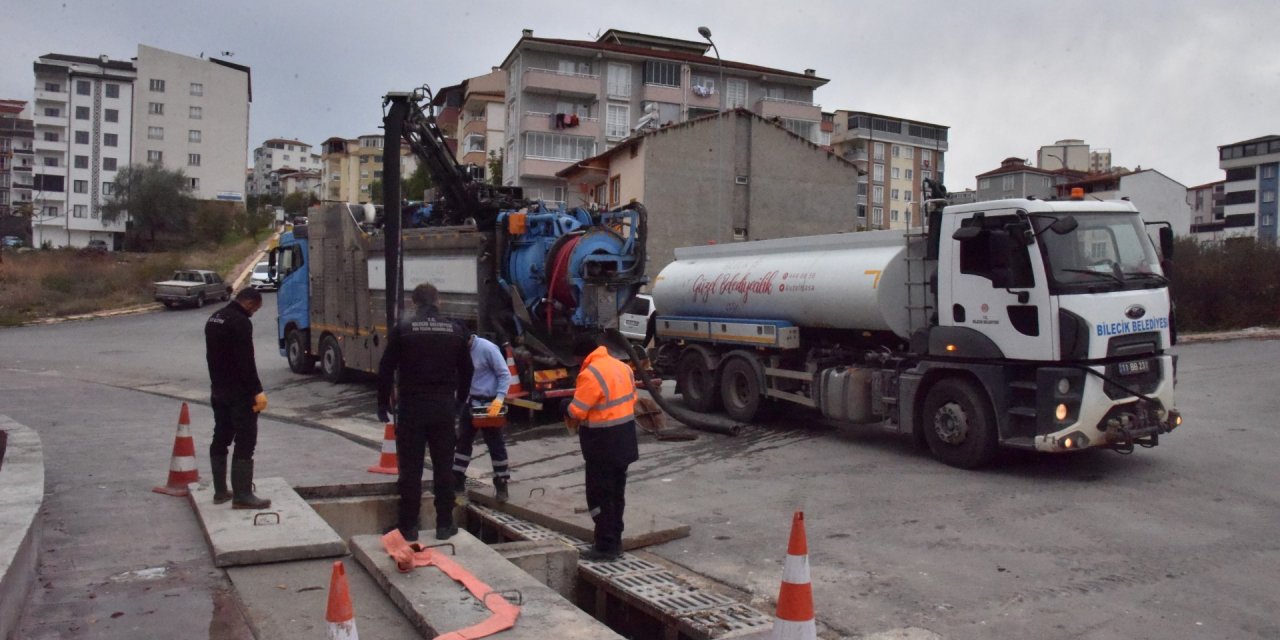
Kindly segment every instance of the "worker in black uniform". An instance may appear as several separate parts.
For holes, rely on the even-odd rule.
[[[262,295],[255,289],[247,288],[240,291],[231,302],[211,315],[205,324],[206,357],[211,383],[211,404],[214,416],[214,434],[209,450],[214,488],[213,503],[219,504],[231,501],[234,509],[266,509],[272,502],[253,495],[253,456],[257,440],[258,414],[267,408],[267,399],[257,373],[254,351],[251,317],[262,305]],[[231,492],[227,490],[228,449],[234,442],[234,452],[231,462]]]
[[[404,319],[389,331],[388,341],[379,366],[378,418],[385,423],[390,421],[392,386],[397,388],[398,416],[395,433],[399,465],[398,489],[400,494],[398,528],[407,541],[417,541],[425,449],[430,449],[437,539],[448,539],[459,531],[453,522],[454,492],[451,469],[456,439],[454,419],[462,403],[467,401],[473,370],[467,342],[469,332],[459,325],[438,315],[438,289],[425,282],[414,289],[411,297],[416,309],[413,317]]]

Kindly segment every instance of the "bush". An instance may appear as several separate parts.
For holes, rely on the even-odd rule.
[[[1171,291],[1175,307],[1178,329],[1186,331],[1212,331],[1280,325],[1280,247],[1248,238],[1230,240],[1220,244],[1202,244],[1192,239],[1178,239],[1174,254]]]

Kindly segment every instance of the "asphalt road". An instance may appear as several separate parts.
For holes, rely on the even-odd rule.
[[[776,596],[792,510],[806,511],[816,609],[826,637],[851,637],[907,627],[927,629],[949,638],[1272,638],[1280,636],[1274,593],[1280,593],[1280,504],[1275,489],[1280,439],[1273,417],[1278,406],[1271,371],[1280,355],[1280,340],[1227,342],[1180,347],[1178,402],[1187,424],[1156,448],[1125,456],[1103,451],[1062,456],[1008,455],[986,472],[966,472],[940,465],[903,439],[864,428],[834,428],[799,412],[734,438],[702,433],[694,442],[659,442],[642,437],[642,459],[632,467],[627,501],[694,527],[691,537],[654,548],[656,554],[748,595],[765,611]],[[76,394],[37,393],[33,389],[120,387],[113,397],[197,396],[206,387],[201,326],[211,309],[161,312],[78,323],[0,330],[0,383],[21,379],[23,392],[0,386],[0,409],[41,432],[95,429]],[[255,319],[259,368],[273,408],[313,423],[342,423],[381,433],[373,418],[372,387],[367,381],[338,385],[291,373],[275,348],[273,295]],[[581,461],[574,442],[556,426],[512,431],[513,492],[536,486],[581,488]],[[308,444],[348,452],[353,443],[326,433]],[[72,459],[46,461],[51,476]],[[486,460],[473,464],[473,474],[489,472]],[[303,462],[286,455],[285,467]],[[311,476],[325,472],[308,464]]]

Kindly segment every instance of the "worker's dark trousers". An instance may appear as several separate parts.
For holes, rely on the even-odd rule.
[[[452,468],[454,472],[465,474],[472,457],[474,440],[477,430],[481,433],[491,458],[495,477],[506,479],[510,477],[508,457],[501,427],[475,428],[472,419],[471,408],[468,403],[459,412],[458,440]],[[488,403],[482,399],[473,401]]]
[[[230,446],[234,443],[234,458],[252,460],[256,444],[258,428],[258,414],[253,411],[254,397],[236,396],[220,396],[216,395],[211,398],[211,404],[214,416],[214,434],[208,451],[211,457],[227,457]]]
[[[396,441],[399,470],[398,487],[400,496],[398,528],[407,541],[416,541],[418,536],[424,460],[428,449],[431,457],[433,492],[437,528],[453,526],[454,492],[451,475],[451,465],[456,439],[454,425],[456,407],[453,393],[406,397],[401,400],[396,431]]]
[[[623,515],[625,508],[625,490],[628,465],[638,459],[638,448],[634,421],[604,429],[585,426],[579,429],[579,438],[585,462],[585,478],[587,506],[595,524],[594,539],[594,549],[608,553],[618,553],[622,552]]]

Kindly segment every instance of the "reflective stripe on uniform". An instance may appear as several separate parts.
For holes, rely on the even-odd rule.
[[[597,408],[601,409],[605,409],[620,405],[631,401],[635,399],[635,394],[634,392],[627,395],[604,403]]]
[[[622,417],[611,420],[595,422],[591,422],[587,424],[587,428],[605,428],[620,425],[634,420],[634,414]]]
[[[604,379],[602,373],[593,366],[586,367],[587,369],[594,377],[604,396],[606,403],[609,399],[610,390]]]
[[[590,509],[589,514],[593,519],[597,517],[601,512],[601,508],[597,507],[597,508]]]
[[[578,408],[585,412],[590,410],[590,406],[583,402],[575,398],[571,402],[571,406]]]

